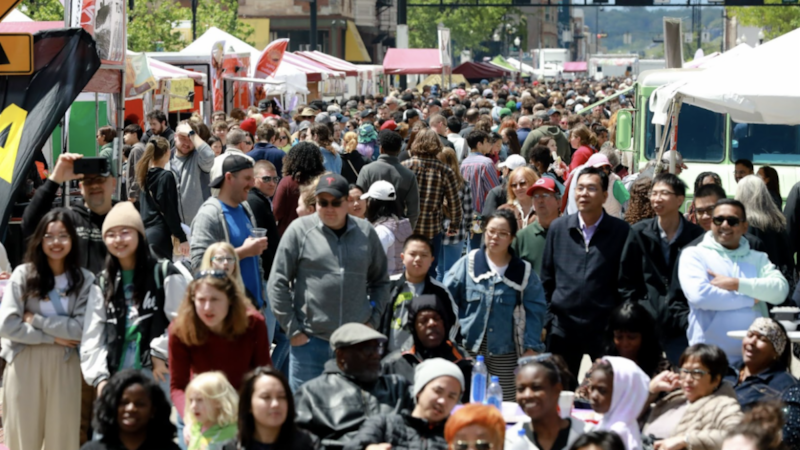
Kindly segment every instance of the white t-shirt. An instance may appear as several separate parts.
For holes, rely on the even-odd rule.
[[[395,237],[393,233],[386,226],[378,224],[374,228],[379,238],[383,248],[384,252],[388,254],[389,249],[393,245],[395,241]]]
[[[66,274],[55,276],[55,287],[58,292],[62,293],[60,297],[61,304],[64,311],[68,311],[68,306],[69,298],[65,295],[68,285],[68,280]],[[56,310],[53,306],[48,296],[47,298],[40,301],[40,314],[45,317],[57,316],[58,314]]]
[[[486,255],[487,262],[492,272],[499,276],[501,278],[503,278],[506,270],[507,270],[508,266],[508,264],[502,266],[498,266],[492,262],[492,261],[489,257],[488,252]]]

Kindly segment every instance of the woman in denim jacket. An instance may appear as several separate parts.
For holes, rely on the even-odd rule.
[[[504,401],[515,401],[514,369],[520,356],[536,354],[544,350],[541,335],[546,307],[545,296],[541,282],[529,263],[515,256],[509,247],[517,231],[517,222],[512,211],[498,209],[485,219],[485,244],[461,258],[445,275],[445,284],[458,306],[463,338],[462,345],[473,355],[484,355],[489,374],[498,376],[503,390]],[[519,305],[521,310],[515,315],[515,308]]]

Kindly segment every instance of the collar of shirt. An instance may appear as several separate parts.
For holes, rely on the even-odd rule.
[[[601,215],[597,221],[593,225],[589,226],[587,226],[583,219],[581,214],[579,212],[578,215],[579,223],[581,231],[585,231],[589,230],[593,233],[597,228],[601,221],[603,220],[604,216],[604,210],[601,214]]]
[[[679,226],[672,240],[668,240],[668,236],[661,226],[659,221],[656,218],[656,223],[658,228],[660,237],[664,241],[669,245],[675,242],[682,232],[684,227],[683,220],[679,220]]]

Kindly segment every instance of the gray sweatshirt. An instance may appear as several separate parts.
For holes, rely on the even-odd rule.
[[[170,168],[175,175],[180,193],[180,215],[184,224],[191,224],[194,218],[204,201],[210,197],[211,193],[209,185],[210,181],[210,171],[213,165],[215,155],[212,149],[203,141],[196,149],[184,157],[177,150],[173,149],[173,154],[170,160]]]
[[[31,264],[24,264],[17,267],[13,272],[0,303],[0,337],[2,337],[2,348],[0,356],[10,363],[28,345],[54,344],[54,338],[81,340],[85,313],[88,302],[102,301],[102,295],[99,288],[94,284],[95,278],[88,270],[82,269],[84,280],[78,295],[70,295],[67,310],[68,316],[57,316],[45,317],[40,314],[40,299],[24,299],[24,283],[29,271],[33,268]],[[22,321],[26,310],[34,314],[33,323],[29,324]],[[74,349],[65,348],[65,360]]]
[[[275,256],[267,287],[268,297],[274,313],[282,327],[290,337],[301,333],[327,340],[338,327],[349,322],[369,323],[375,329],[379,329],[381,316],[389,301],[389,282],[386,256],[378,236],[370,224],[364,220],[348,216],[345,234],[340,237],[321,222],[317,214],[296,219],[291,223],[282,237]]]

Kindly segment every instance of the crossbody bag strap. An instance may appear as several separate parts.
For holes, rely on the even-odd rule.
[[[61,302],[61,296],[59,292],[54,287],[48,294],[50,300],[52,304],[54,309],[59,316],[68,316],[68,314],[64,308]]]

